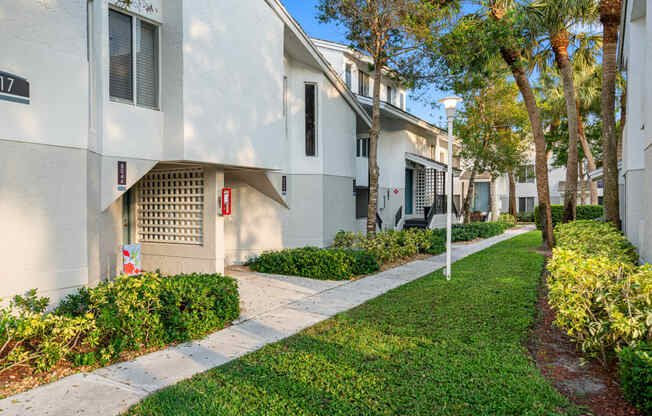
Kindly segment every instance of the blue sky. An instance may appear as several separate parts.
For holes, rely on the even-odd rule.
[[[292,15],[302,26],[309,36],[321,39],[343,43],[347,43],[344,30],[336,25],[332,24],[322,24],[316,19],[317,11],[316,6],[318,0],[281,0]],[[415,115],[429,122],[440,126],[445,127],[443,108],[434,108],[428,103],[421,99],[416,99],[419,93],[412,93],[408,100],[407,106],[409,111]],[[429,102],[435,101],[449,94],[441,92],[428,92],[427,97]]]

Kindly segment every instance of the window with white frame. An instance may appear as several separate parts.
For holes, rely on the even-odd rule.
[[[351,89],[352,87],[352,64],[348,63],[345,66],[345,81],[348,88]]]
[[[358,81],[358,95],[369,97],[370,93],[370,80],[369,75],[364,72],[360,70],[359,72]]]
[[[138,241],[144,243],[170,243],[196,245],[203,245],[204,185],[204,172],[202,167],[182,167],[176,168],[155,170],[144,177],[140,182],[137,189],[137,229]]]
[[[111,99],[125,102],[134,103],[140,106],[157,109],[159,108],[159,43],[157,26],[139,18],[110,9],[109,14],[109,46],[110,58],[109,91]]]
[[[535,198],[533,197],[519,197],[519,212],[522,213],[533,213],[534,211],[534,206]]]
[[[357,141],[356,157],[361,157],[368,158],[369,154],[369,138],[358,138]]]
[[[519,167],[517,173],[517,182],[522,184],[527,183],[535,183],[535,165],[525,165]]]
[[[317,84],[305,84],[305,152],[306,156],[317,156],[316,146],[317,148]]]
[[[390,103],[388,104],[393,104],[393,97],[394,99],[393,91],[392,87],[388,85],[386,88],[386,102]]]

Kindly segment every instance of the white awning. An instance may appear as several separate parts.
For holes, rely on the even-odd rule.
[[[412,153],[405,153],[406,160],[407,160],[425,167],[433,169],[440,171],[447,171],[448,168],[447,165],[425,157]],[[453,176],[455,177],[460,176],[461,170],[453,167]]]

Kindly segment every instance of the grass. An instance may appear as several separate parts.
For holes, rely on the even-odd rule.
[[[170,415],[454,415],[555,415],[576,414],[575,410],[543,377],[534,365],[523,345],[535,316],[536,293],[544,258],[530,249],[542,244],[540,233],[534,232],[519,236],[462,260],[454,265],[452,282],[446,282],[441,272],[434,273],[321,323],[292,337],[162,391],[148,398],[129,412],[133,416]]]

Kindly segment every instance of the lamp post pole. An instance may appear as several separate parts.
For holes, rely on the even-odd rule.
[[[457,103],[461,101],[461,99],[456,97],[450,97],[439,101],[445,105],[448,124],[448,157],[447,182],[446,187],[447,191],[447,228],[446,233],[447,237],[446,252],[446,266],[445,275],[447,280],[451,280],[452,248],[452,211],[454,186],[453,181],[453,122]]]

